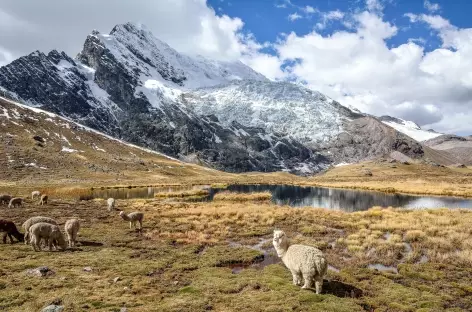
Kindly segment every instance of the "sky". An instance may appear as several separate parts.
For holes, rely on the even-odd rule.
[[[472,11],[472,1],[466,0],[212,0],[74,0],[65,1],[43,0],[1,0],[0,5],[0,66],[36,50],[47,52],[53,49],[62,50],[74,57],[81,49],[86,37],[94,29],[106,34],[117,24],[128,22],[143,23],[159,38],[180,52],[188,54],[199,54],[213,59],[239,60],[273,80],[286,80],[302,83],[307,87],[321,92],[343,104],[374,115],[389,115],[414,121],[426,129],[432,128],[440,132],[472,135],[472,21],[469,16]]]

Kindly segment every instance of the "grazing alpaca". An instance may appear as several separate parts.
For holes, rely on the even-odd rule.
[[[31,194],[31,198],[33,201],[36,197],[40,197],[41,196],[41,192],[39,191],[33,191]]]
[[[291,245],[288,238],[282,230],[274,230],[273,240],[273,244],[278,256],[289,270],[291,271],[294,285],[300,285],[303,277],[304,281],[303,289],[311,288],[315,281],[316,293],[320,295],[322,288],[323,278],[327,271],[328,264],[322,252],[318,249],[310,246],[295,244]]]
[[[108,198],[107,203],[108,207],[108,211],[111,212],[115,207],[115,199],[113,198]]]
[[[18,207],[23,205],[23,199],[21,198],[12,198],[9,203],[8,208],[13,208]]]
[[[66,221],[65,226],[65,231],[67,235],[69,244],[69,247],[75,247],[76,244],[77,234],[80,228],[80,224],[78,220],[76,219],[71,219]]]
[[[48,195],[44,194],[43,196],[42,194],[39,204],[42,205],[47,204],[48,200]]]
[[[12,221],[4,220],[0,220],[0,232],[5,232],[3,236],[3,243],[6,243],[7,238],[7,234],[10,239],[11,244],[13,244],[13,237],[15,237],[19,242],[23,241],[23,234],[20,233],[17,229],[15,225]]]
[[[53,224],[45,223],[40,222],[33,225],[29,228],[29,234],[31,238],[31,244],[35,252],[42,249],[40,245],[41,239],[44,239],[49,247],[49,250],[52,251],[53,244],[57,248],[56,241],[62,250],[65,250],[67,246],[65,239],[58,226]]]
[[[35,216],[37,217],[32,217],[25,221],[22,225],[23,228],[25,232],[24,236],[24,240],[25,244],[28,244],[29,242],[29,228],[33,225],[37,223],[43,222],[44,223],[48,223],[52,224],[57,225],[56,221],[54,219],[47,217],[39,216]]]
[[[9,203],[12,198],[12,196],[4,194],[2,195],[0,195],[0,204],[9,204]]]
[[[143,213],[139,212],[134,212],[127,214],[123,211],[122,210],[119,214],[122,219],[130,222],[130,229],[132,228],[132,224],[134,224],[136,230],[136,222],[139,222],[140,226],[140,229],[142,229],[142,223],[144,215]]]

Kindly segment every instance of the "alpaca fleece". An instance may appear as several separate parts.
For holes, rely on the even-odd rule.
[[[295,244],[291,245],[289,239],[283,231],[274,229],[273,244],[278,256],[280,257],[287,268],[291,271],[294,285],[301,285],[303,278],[304,284],[302,288],[312,288],[314,282],[315,284],[317,294],[321,293],[324,275],[327,273],[328,264],[323,254],[319,249],[310,246]]]
[[[35,251],[40,251],[41,249],[40,243],[42,238],[46,241],[50,251],[52,251],[53,244],[57,248],[56,242],[62,250],[66,250],[66,242],[62,233],[57,225],[42,222],[32,225],[29,229],[29,234],[31,237],[31,245]]]

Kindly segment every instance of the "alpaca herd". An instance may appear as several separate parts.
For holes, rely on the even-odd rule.
[[[278,256],[290,271],[292,275],[294,285],[300,286],[304,289],[311,288],[315,285],[316,294],[320,294],[322,290],[323,278],[327,274],[328,265],[327,261],[323,253],[319,249],[309,246],[297,244],[292,244],[283,230],[274,230],[273,235],[273,244]],[[70,219],[65,222],[64,229],[67,236],[68,245],[56,221],[52,218],[41,216],[36,216],[30,218],[23,223],[24,236],[18,231],[15,225],[12,221],[4,220],[0,220],[0,232],[4,232],[3,241],[6,244],[7,236],[10,238],[10,242],[13,243],[13,236],[19,241],[23,241],[27,244],[31,244],[34,251],[40,251],[42,240],[51,252],[53,249],[60,250],[65,250],[67,247],[72,248],[76,246],[78,232],[80,228],[80,223],[78,219]],[[139,222],[139,229],[142,230],[142,224],[144,216],[143,212],[133,212],[128,214],[121,210],[119,216],[124,220],[129,222],[130,230],[134,224],[135,230]],[[8,203],[8,207],[11,208],[22,206],[23,198],[14,198],[9,195],[0,195],[0,204],[4,204]],[[31,199],[40,198],[39,205],[47,204],[48,200],[48,196],[37,191],[31,193]],[[115,209],[115,199],[110,197],[107,201],[107,210],[110,212]]]
[[[78,233],[80,228],[80,223],[78,219],[70,219],[65,222],[64,231],[67,236],[67,243],[56,220],[49,217],[39,216],[28,218],[22,225],[24,231],[24,235],[19,232],[13,221],[5,220],[0,220],[0,232],[3,232],[3,242],[6,243],[8,236],[12,245],[15,237],[19,242],[24,242],[31,245],[34,251],[40,251],[42,241],[48,247],[51,252],[53,249],[60,250],[65,250],[67,247],[72,248],[76,246]],[[139,223],[139,229],[142,230],[142,225],[144,214],[140,212],[134,212],[127,214],[123,211],[120,211],[119,215],[122,219],[130,222],[130,230],[133,224],[137,230],[136,223]],[[8,208],[14,208],[23,206],[23,199],[18,197],[14,197],[5,194],[0,196],[0,205],[8,204]],[[31,192],[31,199],[40,198],[39,205],[42,206],[48,204],[48,195],[42,194],[38,191]],[[107,201],[107,210],[110,212],[115,209],[115,199],[110,197]]]

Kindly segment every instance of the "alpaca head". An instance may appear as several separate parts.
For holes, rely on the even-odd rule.
[[[273,243],[274,247],[276,250],[279,257],[282,257],[285,252],[287,251],[289,244],[288,238],[287,237],[284,231],[280,230],[274,230],[273,237]]]
[[[127,216],[125,212],[124,211],[120,211],[119,216],[125,220],[127,220]]]
[[[60,230],[53,230],[52,236],[57,243],[57,244],[61,249],[62,250],[66,250],[67,246],[67,244],[62,233],[61,234]]]

